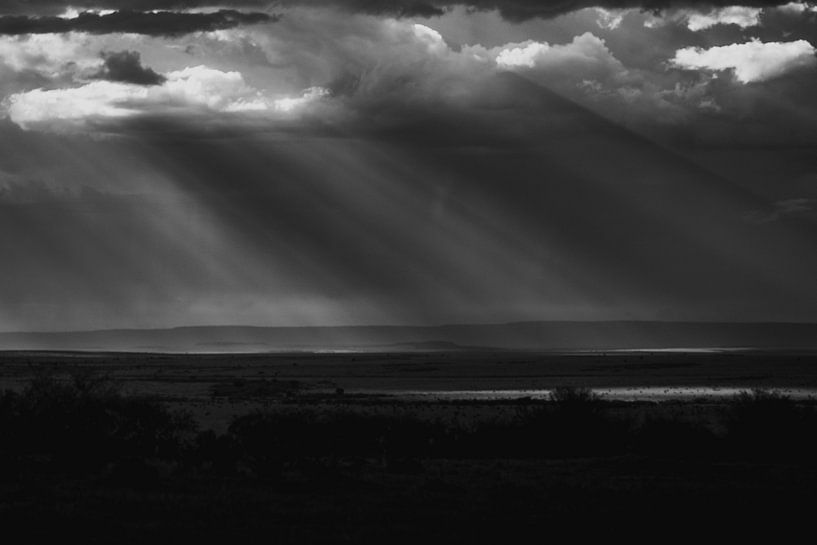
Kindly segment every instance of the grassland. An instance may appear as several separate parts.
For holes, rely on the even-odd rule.
[[[460,353],[202,356],[117,354],[6,353],[0,358],[5,390],[0,399],[0,521],[8,531],[20,530],[29,542],[52,542],[73,534],[92,544],[206,541],[304,543],[509,543],[566,532],[573,537],[681,535],[716,528],[733,534],[773,529],[780,534],[809,526],[817,494],[817,409],[813,401],[788,399],[773,389],[814,387],[814,358],[795,354],[542,355],[521,353],[469,354]],[[660,403],[604,401],[582,386],[661,385],[735,385],[759,389],[739,396]],[[434,398],[422,402],[387,394],[410,389],[476,389],[486,384],[552,388],[548,399],[475,401]]]

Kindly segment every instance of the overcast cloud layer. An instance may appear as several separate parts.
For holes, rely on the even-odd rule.
[[[219,1],[92,1],[72,3],[33,0],[0,6],[0,254],[0,329],[64,329],[234,323],[266,325],[471,322],[560,319],[817,320],[817,161],[817,7],[808,3],[745,2],[505,2]]]
[[[166,11],[142,12],[129,10],[106,12],[83,11],[75,13],[69,12],[59,16],[32,16],[20,15],[0,16],[0,35],[50,34],[72,32],[84,32],[92,34],[131,33],[158,36],[176,36],[204,31],[211,31],[234,27],[244,24],[254,24],[268,22],[276,17],[263,13],[245,13],[234,10],[221,10],[205,13]]]
[[[633,8],[655,11],[669,9],[694,9],[700,12],[720,8],[730,8],[734,6],[733,0],[480,0],[455,1],[449,0],[379,0],[375,2],[368,0],[82,0],[72,4],[87,8],[118,10],[178,10],[228,6],[232,7],[251,8],[270,6],[339,8],[350,12],[377,15],[428,17],[438,15],[455,6],[466,6],[470,8],[488,11],[496,11],[507,18],[518,20],[552,17],[586,8],[626,9]],[[1,9],[0,13],[18,14],[53,15],[60,13],[69,2],[54,0],[8,0]],[[743,0],[739,6],[763,8],[784,5],[790,2],[775,0]]]

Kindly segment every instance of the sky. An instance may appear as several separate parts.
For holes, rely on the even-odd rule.
[[[545,320],[817,321],[817,4],[766,1],[584,0],[537,1],[199,0],[6,0],[0,4],[0,331],[168,327],[186,325],[321,325],[478,323]]]

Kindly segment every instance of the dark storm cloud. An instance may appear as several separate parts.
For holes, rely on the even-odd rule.
[[[124,51],[117,52],[103,52],[102,55],[104,62],[103,68],[94,76],[97,79],[104,79],[110,81],[129,83],[140,85],[160,85],[167,79],[153,70],[141,64],[140,53],[136,51]]]
[[[753,29],[753,35],[762,41],[772,41],[779,40],[781,36],[785,36],[786,41],[791,41],[799,39],[805,39],[817,44],[817,13],[807,11],[802,13],[788,12],[781,10],[775,10],[762,14],[761,25]]]
[[[434,16],[446,9],[463,5],[474,9],[487,11],[496,10],[506,19],[520,21],[536,18],[550,18],[586,8],[598,7],[608,9],[620,9],[631,8],[657,12],[668,9],[681,8],[695,8],[707,11],[714,8],[734,6],[761,7],[773,7],[787,4],[792,0],[429,0],[419,3],[412,0],[279,0],[278,5],[318,5],[335,6],[352,11],[373,14],[416,16]]]
[[[668,9],[683,8],[694,8],[708,11],[715,8],[734,6],[761,7],[773,7],[788,4],[792,0],[426,0],[422,1],[410,0],[276,0],[271,5],[294,6],[325,6],[338,7],[349,11],[376,15],[432,17],[443,14],[445,10],[457,6],[464,6],[478,10],[489,11],[496,10],[506,19],[520,21],[536,18],[550,18],[586,8],[598,7],[608,9],[619,9],[632,8],[656,12]],[[238,0],[229,4],[243,5],[253,4],[252,0],[245,2]],[[202,0],[203,5],[216,3],[211,0]]]
[[[208,7],[263,7],[272,4],[272,0],[4,0],[0,6],[0,14],[55,15],[62,13],[69,7],[91,9],[99,9],[123,11],[181,10]]]
[[[445,9],[461,5],[480,10],[497,10],[505,18],[518,21],[536,18],[550,18],[584,8],[599,7],[610,9],[634,8],[653,11],[675,8],[699,8],[705,10],[728,6],[769,7],[787,4],[791,0],[420,0],[218,0],[88,0],[84,2],[61,2],[53,0],[14,0],[0,7],[0,13],[31,14],[57,14],[73,3],[87,8],[123,10],[169,10],[227,6],[242,8],[277,6],[297,7],[303,6],[335,7],[354,12],[376,15],[429,17],[441,15]]]
[[[257,24],[276,20],[276,16],[263,13],[246,13],[233,10],[222,10],[210,13],[159,12],[141,12],[129,10],[125,10],[107,14],[84,12],[70,19],[54,16],[9,15],[0,17],[0,35],[13,35],[82,32],[94,34],[123,33],[131,33],[158,36],[177,36],[195,32],[220,30],[247,24]]]
[[[549,18],[586,8],[599,7],[607,9],[619,9],[632,8],[658,12],[666,9],[679,8],[699,8],[703,10],[736,5],[754,7],[770,7],[786,4],[791,0],[609,0],[552,0],[548,1],[526,0],[469,0],[465,3],[475,8],[486,10],[497,10],[507,19],[520,21],[535,18]],[[435,5],[456,5],[462,2],[434,2]]]

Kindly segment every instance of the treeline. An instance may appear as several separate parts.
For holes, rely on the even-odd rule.
[[[0,397],[0,479],[29,474],[93,475],[143,483],[166,476],[183,477],[207,476],[276,479],[292,471],[351,468],[363,464],[398,471],[422,471],[423,459],[489,459],[642,456],[646,457],[811,464],[817,454],[817,412],[811,404],[801,404],[774,392],[757,391],[741,394],[724,404],[714,421],[651,416],[649,406],[640,417],[626,416],[585,389],[567,388],[555,390],[549,402],[520,408],[518,415],[510,420],[463,423],[435,421],[420,418],[335,411],[260,411],[235,418],[225,433],[198,430],[191,416],[174,412],[158,401],[125,395],[106,381],[78,375],[67,382],[45,377],[36,378],[22,392],[4,391]]]

